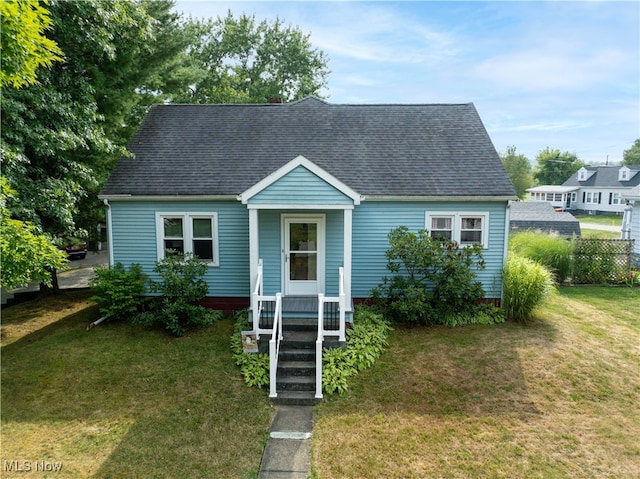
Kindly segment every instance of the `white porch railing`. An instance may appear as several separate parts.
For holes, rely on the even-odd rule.
[[[277,397],[277,392],[276,388],[277,380],[277,368],[281,339],[282,341],[282,296],[280,292],[275,295],[275,309],[272,333],[269,343],[270,387],[270,397],[273,398]]]
[[[275,314],[277,295],[269,296],[263,295],[263,263],[260,258],[258,264],[255,288],[251,296],[251,308],[253,331],[255,331],[258,339],[259,339],[261,335],[270,335],[275,327],[275,323],[270,327],[262,327],[260,322],[262,314],[266,309],[267,314],[271,312]],[[282,308],[280,308],[280,315],[282,312]],[[272,320],[275,321],[275,316]]]
[[[318,294],[318,333],[316,341],[316,389],[315,398],[322,398],[322,355],[324,338],[328,336],[338,336],[338,341],[345,342],[346,300],[346,296],[344,288],[344,270],[341,266],[339,269],[339,293],[338,297],[325,297],[322,293]],[[324,324],[324,307],[325,303],[338,303],[339,313],[338,329],[325,329]]]

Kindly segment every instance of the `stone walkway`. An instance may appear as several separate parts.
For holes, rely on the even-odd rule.
[[[269,438],[264,453],[258,479],[308,479],[311,473],[311,439],[313,423],[313,406],[276,406],[276,415],[271,425]]]

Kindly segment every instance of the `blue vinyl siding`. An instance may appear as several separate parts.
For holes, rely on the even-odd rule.
[[[216,212],[218,216],[219,266],[209,267],[205,279],[209,283],[209,296],[234,297],[248,297],[250,288],[248,256],[249,249],[248,228],[248,212],[245,206],[235,201],[222,202],[148,201],[113,201],[110,203],[112,212],[112,247],[115,262],[120,262],[127,266],[137,263],[142,265],[146,273],[155,278],[152,270],[157,260],[156,212]]]
[[[364,202],[354,210],[353,225],[352,295],[356,298],[364,298],[369,296],[371,289],[378,285],[383,277],[388,274],[385,253],[389,247],[387,236],[392,229],[401,226],[405,226],[414,231],[425,228],[426,212],[434,213],[441,212],[453,213],[458,212],[489,212],[489,247],[482,252],[487,266],[485,270],[477,272],[478,279],[482,282],[488,298],[497,298],[501,296],[501,272],[504,250],[504,231],[506,203],[472,203],[458,202],[454,203],[408,202]]]
[[[271,295],[282,291],[281,266],[282,257],[281,226],[281,211],[273,210],[263,210],[258,212],[259,218],[259,256],[263,261],[264,277],[263,282],[264,294]]]
[[[283,204],[290,205],[294,204],[313,205],[329,204],[344,205],[353,204],[353,200],[302,166],[298,166],[286,175],[254,196],[249,201],[250,204]]]
[[[157,259],[156,212],[217,212],[220,266],[208,268],[206,279],[209,285],[209,295],[224,297],[246,297],[250,296],[248,214],[247,206],[235,201],[202,202],[190,201],[111,201],[113,247],[114,261],[128,265],[138,262],[150,276]],[[390,230],[403,225],[414,231],[425,227],[425,213],[489,212],[489,246],[483,253],[487,268],[477,273],[489,298],[501,296],[501,272],[504,248],[505,203],[387,202],[365,202],[353,209],[352,284],[352,296],[365,299],[387,273],[385,253],[389,246],[387,236]],[[302,213],[306,211],[297,209],[286,211],[266,209],[258,212],[259,239],[259,256],[264,262],[264,294],[273,294],[282,290],[281,265],[281,214],[286,213]],[[338,269],[343,263],[343,211],[309,209],[309,213],[324,213],[326,217],[326,244],[325,293],[336,296],[338,287]]]

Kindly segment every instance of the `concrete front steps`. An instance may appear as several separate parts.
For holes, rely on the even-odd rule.
[[[290,319],[284,319],[283,324],[283,338],[280,344],[280,349],[276,379],[276,387],[277,397],[270,399],[274,405],[288,405],[311,406],[321,402],[315,397],[316,379],[316,354],[315,345],[317,334],[317,327],[315,321]]]

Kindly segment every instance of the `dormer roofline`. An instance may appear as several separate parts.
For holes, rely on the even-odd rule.
[[[577,175],[577,180],[581,182],[586,181],[598,171],[596,170],[590,170],[587,168],[583,166],[578,170]]]
[[[640,170],[636,168],[632,169],[627,166],[623,166],[619,169],[618,174],[618,181],[628,181],[634,177]]]

